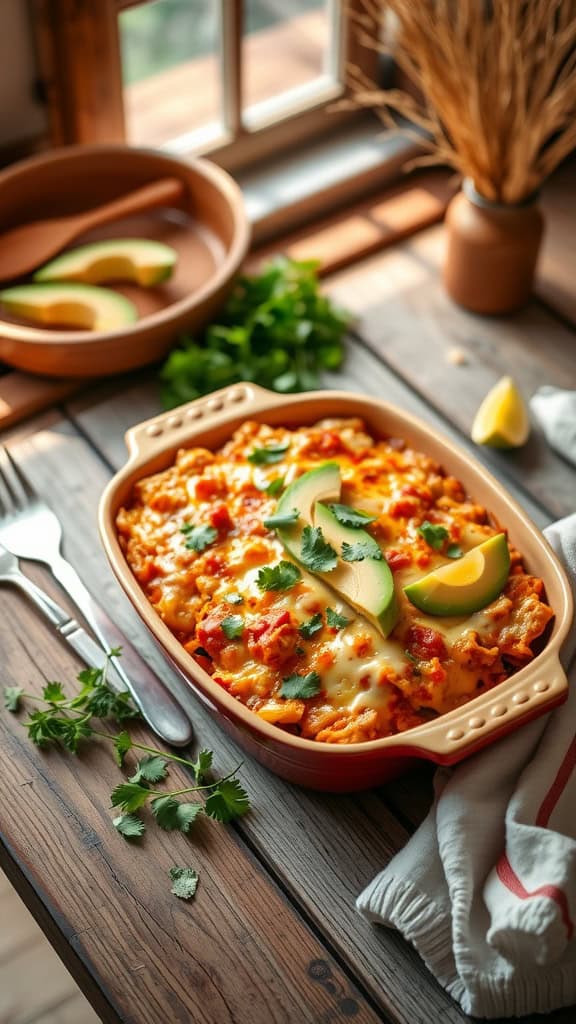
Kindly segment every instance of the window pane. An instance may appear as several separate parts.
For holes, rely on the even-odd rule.
[[[157,0],[125,10],[119,15],[128,141],[157,146],[200,129],[205,131],[207,137],[218,135],[221,128],[221,90],[219,68],[220,35],[219,4],[213,0]]]
[[[311,83],[333,76],[335,39],[333,29],[332,0],[245,0],[246,18],[245,28],[243,90],[244,107],[248,108],[296,90],[301,90]]]

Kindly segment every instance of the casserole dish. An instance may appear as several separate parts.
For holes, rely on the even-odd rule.
[[[425,758],[444,765],[453,764],[565,700],[568,682],[559,660],[559,649],[573,619],[570,587],[559,562],[535,526],[499,484],[467,454],[415,418],[386,403],[360,395],[327,390],[284,397],[243,382],[137,425],[127,433],[129,460],[110,482],[100,502],[99,526],[106,553],[119,580],[147,627],[185,680],[226,729],[248,752],[285,779],[313,788],[344,792],[375,785],[401,772],[413,758]],[[492,689],[460,707],[418,727],[384,738],[336,746],[293,735],[262,719],[232,697],[207,674],[186,651],[152,607],[126,562],[117,534],[116,517],[138,480],[169,467],[178,449],[198,445],[215,450],[247,419],[291,428],[333,417],[361,417],[375,436],[390,435],[400,437],[441,464],[507,528],[512,543],[521,551],[528,569],[543,580],[555,617],[547,642],[531,663]]]

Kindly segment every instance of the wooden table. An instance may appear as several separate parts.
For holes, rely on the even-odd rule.
[[[294,1024],[335,1021],[456,1024],[467,1018],[436,983],[412,949],[397,934],[367,924],[354,910],[355,897],[420,823],[430,802],[432,770],[426,765],[376,791],[350,796],[318,795],[285,784],[248,758],[240,774],[254,802],[252,813],[227,829],[205,822],[194,838],[152,830],[140,848],[128,845],[112,828],[109,794],[119,775],[106,749],[92,749],[80,759],[41,753],[29,743],[15,716],[0,713],[0,863],[103,1021],[136,1024]],[[576,334],[569,322],[537,299],[522,313],[506,319],[480,319],[453,308],[437,281],[443,231],[438,227],[327,279],[329,293],[359,314],[344,375],[332,383],[384,397],[419,415],[472,450],[468,435],[473,413],[487,389],[502,374],[511,370],[527,394],[544,382],[576,387]],[[89,585],[113,610],[124,629],[186,705],[194,721],[198,746],[212,746],[219,770],[234,766],[243,756],[165,664],[113,580],[97,538],[94,510],[107,479],[125,460],[123,434],[128,426],[160,409],[153,373],[145,373],[95,387],[80,398],[31,420],[5,436],[9,450],[65,523],[66,551]],[[79,666],[17,594],[0,591],[0,642],[3,655],[2,683],[39,690],[45,679],[73,680]],[[534,432],[527,447],[512,454],[473,450],[511,489],[539,525],[574,509],[575,472]],[[195,866],[202,876],[195,901],[186,904],[169,895],[168,868],[177,862]],[[574,1021],[574,1009],[550,1015],[554,1023]],[[462,365],[451,363],[450,350],[456,347],[466,356]],[[46,575],[29,570],[57,595]]]

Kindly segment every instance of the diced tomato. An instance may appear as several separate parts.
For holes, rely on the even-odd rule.
[[[392,502],[388,510],[390,515],[394,518],[410,518],[416,514],[419,510],[419,500],[413,497],[404,497]]]
[[[222,620],[229,614],[229,608],[226,606],[219,606],[209,613],[203,621],[198,626],[196,632],[196,637],[198,645],[204,648],[212,658],[219,655],[226,644],[229,642],[221,627]]]
[[[318,450],[324,455],[335,455],[343,450],[343,446],[341,438],[336,432],[331,431],[327,431],[323,433],[317,446]]]
[[[219,676],[215,675],[212,677],[214,681],[225,689],[228,689],[230,686],[230,680],[225,680]]]
[[[401,492],[402,495],[415,497],[423,502],[428,503],[432,500],[432,495],[429,487],[425,485],[408,484],[402,487]]]
[[[409,628],[406,639],[406,647],[414,656],[422,660],[430,660],[435,657],[440,659],[448,657],[443,638],[439,633],[430,628],[415,624]]]
[[[205,571],[212,575],[224,575],[226,571],[226,562],[222,557],[216,554],[208,554],[205,558],[204,563]]]
[[[260,619],[255,623],[248,627],[246,631],[249,639],[255,641],[261,638],[265,632],[281,626],[291,621],[291,617],[288,611],[275,613]]]
[[[250,654],[267,665],[277,668],[294,655],[299,637],[297,625],[292,621],[290,612],[286,611],[275,615],[265,616],[257,623],[248,628],[248,649]]]
[[[198,500],[208,500],[217,495],[222,495],[226,490],[225,484],[221,481],[212,477],[202,477],[195,483],[195,495]]]
[[[226,533],[232,528],[233,524],[227,506],[223,503],[222,503],[215,506],[210,515],[210,523],[221,533]]]
[[[389,548],[385,553],[385,557],[391,570],[396,571],[406,567],[410,565],[412,561],[412,557],[410,553],[406,551],[398,551],[397,549]]]

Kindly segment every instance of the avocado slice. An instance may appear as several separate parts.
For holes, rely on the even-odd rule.
[[[288,513],[295,509],[300,516],[295,523],[278,529],[277,533],[284,546],[294,558],[299,559],[302,542],[302,533],[305,526],[313,524],[313,510],[317,501],[337,501],[340,496],[341,487],[340,466],[334,462],[327,462],[305,473],[288,486],[278,502],[276,512],[279,515]]]
[[[67,326],[96,331],[112,331],[137,321],[136,307],[124,296],[112,290],[78,283],[47,283],[16,286],[0,291],[0,302],[9,313],[32,321],[41,325]]]
[[[367,557],[361,561],[347,562],[340,559],[335,569],[327,574],[318,574],[345,600],[369,620],[386,637],[391,633],[398,619],[399,608],[394,588],[394,582],[391,570],[384,558],[378,559]],[[375,539],[364,530],[343,526],[329,508],[321,502],[317,502],[314,511],[314,525],[321,528],[324,539],[340,554],[344,543],[354,545],[363,542],[371,546],[377,545]]]
[[[106,240],[84,245],[63,253],[36,272],[33,280],[37,282],[74,281],[89,284],[98,284],[111,281],[125,281],[134,282],[144,287],[156,285],[170,277],[177,260],[177,254],[174,249],[160,242],[138,238]]]
[[[507,580],[510,566],[510,556],[505,533],[500,533],[479,544],[460,559],[435,570],[416,582],[404,588],[404,592],[413,605],[425,613],[440,616],[467,616],[487,606],[500,594]]]

